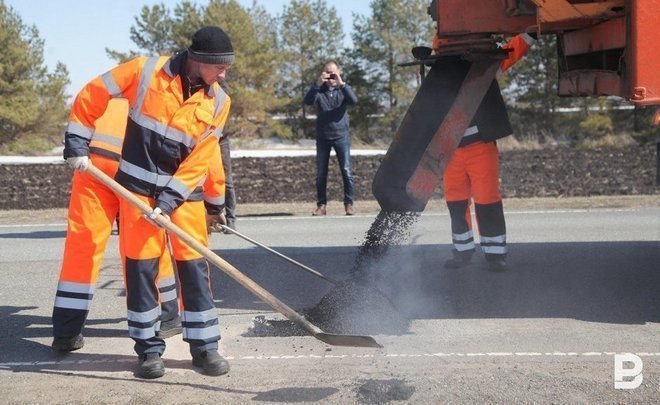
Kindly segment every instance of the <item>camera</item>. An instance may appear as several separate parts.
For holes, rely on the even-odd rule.
[[[330,74],[329,75],[328,80],[333,79],[331,80],[335,80],[337,79],[337,75],[333,73],[332,73]]]

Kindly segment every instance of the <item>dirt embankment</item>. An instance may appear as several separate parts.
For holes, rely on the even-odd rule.
[[[501,166],[502,192],[505,198],[556,197],[639,195],[652,195],[660,192],[655,184],[656,168],[655,145],[611,149],[578,150],[563,148],[549,148],[532,151],[509,151],[501,153]],[[288,157],[284,158],[235,158],[232,163],[238,203],[315,202],[315,157]],[[71,171],[66,165],[0,165],[0,210],[63,208],[67,206],[70,191]],[[357,156],[352,159],[356,186],[356,200],[372,200],[371,182],[383,156]],[[337,163],[334,159],[331,163],[328,185],[328,199],[342,201],[342,182]]]

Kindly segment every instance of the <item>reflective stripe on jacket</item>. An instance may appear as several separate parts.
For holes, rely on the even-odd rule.
[[[169,214],[193,194],[201,198],[201,189],[211,160],[218,151],[218,140],[228,116],[230,100],[218,84],[207,86],[184,101],[184,92],[180,76],[187,56],[185,52],[172,57],[139,57],[116,67],[90,82],[78,95],[73,105],[66,136],[71,140],[69,150],[73,157],[81,150],[78,140],[90,139],[97,118],[103,114],[110,99],[121,97],[127,99],[130,105],[129,116],[119,170],[115,179],[131,191],[156,199],[156,204],[164,213]]]

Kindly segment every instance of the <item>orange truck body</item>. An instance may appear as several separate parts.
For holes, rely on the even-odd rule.
[[[472,119],[478,119],[482,102],[507,51],[497,47],[497,40],[522,34],[556,35],[559,67],[558,94],[566,97],[610,95],[622,97],[640,106],[660,105],[660,52],[656,49],[660,43],[660,0],[432,0],[427,12],[437,24],[437,42],[442,44],[433,55],[429,51],[421,52],[419,48],[413,49],[415,60],[402,66],[421,65],[428,64],[432,66],[405,115],[372,183],[372,190],[382,209],[388,211],[423,211],[434,190],[439,186],[444,170]],[[483,103],[490,110],[504,101],[491,98]],[[498,116],[502,116],[502,125],[509,124],[505,108]],[[460,70],[463,63],[468,63],[471,67]],[[658,161],[658,178],[660,184],[660,160]]]
[[[557,35],[560,60],[560,71],[558,90],[560,96],[614,95],[622,97],[638,105],[660,105],[660,52],[657,47],[660,42],[660,0],[612,0],[596,1],[574,0],[448,0],[433,0],[429,8],[429,14],[437,23],[438,37],[456,41],[483,36],[502,34],[508,36],[524,32]]]

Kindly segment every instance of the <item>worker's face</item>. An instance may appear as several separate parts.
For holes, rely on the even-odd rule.
[[[224,80],[227,73],[231,66],[226,64],[209,64],[199,63],[199,75],[200,77],[206,85],[211,85],[216,82],[220,82]]]

